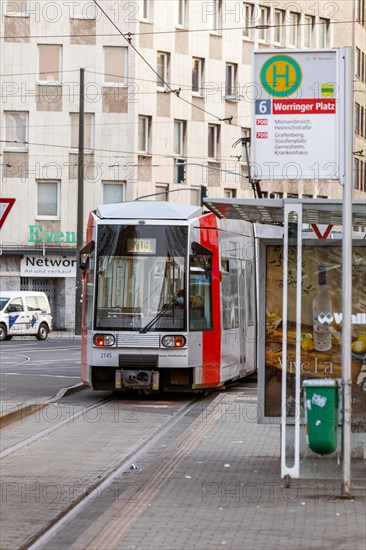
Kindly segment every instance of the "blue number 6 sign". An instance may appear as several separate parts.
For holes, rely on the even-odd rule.
[[[271,100],[264,100],[260,99],[262,100],[256,100],[255,103],[255,114],[258,115],[264,115],[271,114]]]

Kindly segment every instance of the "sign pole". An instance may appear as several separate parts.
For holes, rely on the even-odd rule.
[[[83,232],[84,226],[83,221],[84,199],[84,69],[81,67],[80,72],[79,110],[79,131],[78,154],[78,183],[77,206],[77,256],[83,245]],[[81,316],[82,282],[81,271],[77,266],[76,281],[75,304],[75,335],[81,335]]]
[[[351,366],[352,362],[351,347],[352,285],[352,209],[353,187],[352,169],[353,159],[352,153],[353,133],[353,106],[351,89],[353,78],[353,68],[351,48],[341,48],[340,53],[340,71],[341,83],[340,98],[342,106],[341,127],[340,131],[341,141],[341,168],[340,173],[343,190],[342,220],[343,224],[342,255],[342,280],[343,284],[342,303],[342,377],[343,399],[342,448],[342,497],[351,498],[351,424],[352,402],[352,387]]]

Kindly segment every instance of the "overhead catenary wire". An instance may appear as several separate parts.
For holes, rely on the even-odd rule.
[[[174,90],[155,69],[139,50],[134,46],[128,36],[123,33],[106,12],[101,7],[97,1],[98,0],[92,0],[95,4],[121,35],[127,42],[130,46],[136,53],[153,72],[159,79],[166,88],[177,97],[188,104],[197,109],[215,118],[219,121],[223,121],[227,119],[220,118],[216,115],[189,101],[185,99],[180,96],[180,90]]]
[[[191,155],[187,156],[183,155],[156,153],[152,154],[140,151],[125,151],[118,149],[102,149],[94,147],[89,149],[90,148],[85,147],[86,151],[86,156],[92,156],[94,152],[106,153],[113,153],[119,155],[132,155],[152,158],[151,156],[165,158],[170,160],[181,159],[202,159],[207,160],[207,156],[193,156]],[[49,147],[59,149],[69,149],[70,154],[77,155],[77,146],[72,147],[72,146],[67,145],[43,143],[39,143],[28,141],[24,141],[6,140],[0,139],[0,143],[11,144],[23,144],[26,146],[30,145],[40,147]],[[214,162],[234,162],[232,158],[224,157],[218,157],[214,159],[210,159]],[[33,153],[33,156],[43,156],[43,153]],[[16,148],[3,152],[17,152]],[[23,152],[20,148],[18,152]],[[118,158],[116,155],[114,158]]]
[[[181,89],[177,92],[172,86],[172,85],[166,82],[139,51],[131,42],[131,33],[124,34],[113,21],[109,16],[101,7],[96,0],[93,0],[96,5],[105,16],[118,31],[119,34],[127,41],[129,45],[149,67],[162,82],[169,91],[165,93],[172,93],[180,99],[194,108],[212,116],[217,121],[228,121],[231,123],[233,119],[223,119],[211,113],[205,109],[191,102],[180,95]],[[156,33],[162,34],[180,32],[184,31],[186,29],[180,29],[177,31],[159,31]],[[205,31],[210,31],[210,29],[187,29],[187,31],[195,32],[201,30]],[[150,93],[156,94],[156,91],[152,92],[135,92],[144,95]],[[77,72],[76,68],[75,70],[63,71],[61,72]],[[269,28],[273,25],[265,25],[266,28]],[[280,25],[283,26],[294,26],[293,24],[289,25]],[[68,146],[60,146],[62,147],[71,148]],[[324,20],[319,23],[324,24]],[[249,28],[257,28],[255,27],[246,27]],[[300,25],[300,23],[296,23],[296,25]],[[225,28],[221,30],[229,30]],[[44,146],[48,146],[48,144],[44,144]],[[187,87],[188,90],[192,89]],[[249,118],[248,116],[243,118]],[[135,152],[130,154],[136,154]],[[95,72],[91,70],[90,72]]]
[[[190,33],[197,33],[202,32],[206,33],[232,31],[245,29],[252,30],[266,30],[272,28],[279,28],[309,26],[313,28],[318,25],[320,26],[332,24],[348,24],[359,23],[358,19],[344,20],[333,20],[326,17],[310,22],[301,22],[276,24],[252,25],[246,25],[243,19],[243,25],[239,25],[234,27],[219,27],[215,29],[209,28],[191,29],[182,27],[178,29],[163,31],[149,31],[135,32],[127,31],[126,35],[130,39],[141,36],[148,35],[158,35]],[[53,34],[41,35],[35,34],[17,35],[17,39],[50,38],[60,38],[111,37],[118,37],[120,33],[89,33],[79,34],[73,33]],[[10,39],[14,38],[13,36],[3,35],[0,39]],[[95,19],[84,19],[95,21]],[[310,16],[313,14],[305,14]],[[99,5],[97,6],[101,9]]]

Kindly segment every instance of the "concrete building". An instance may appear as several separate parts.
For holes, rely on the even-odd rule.
[[[234,143],[250,134],[252,104],[250,96],[252,50],[263,48],[324,48],[336,46],[353,46],[355,61],[354,98],[355,105],[354,174],[355,198],[366,197],[366,17],[365,0],[306,3],[301,2],[244,2],[233,0],[145,0],[101,2],[103,13],[89,0],[57,1],[10,0],[2,2],[0,70],[1,86],[1,198],[15,200],[1,228],[1,251],[0,289],[45,289],[53,303],[57,328],[69,328],[74,323],[79,91],[80,68],[85,68],[85,106],[84,135],[85,157],[84,216],[100,202],[120,202],[160,192],[157,198],[199,204],[200,186],[205,184],[211,197],[250,197],[254,194],[248,182],[244,148]],[[266,196],[342,197],[341,186],[335,181],[263,180],[260,187]],[[0,212],[5,213],[6,201]],[[208,163],[217,170],[205,167]]]

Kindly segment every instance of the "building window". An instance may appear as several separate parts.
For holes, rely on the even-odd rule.
[[[204,60],[200,58],[193,58],[192,61],[192,92],[202,95],[203,70],[204,66]]]
[[[259,10],[259,17],[257,25],[263,28],[257,29],[257,33],[258,41],[262,43],[268,42],[268,39],[267,34],[268,30],[264,27],[268,25],[269,15],[269,8],[264,7],[260,7]]]
[[[162,184],[158,183],[155,187],[155,192],[156,194],[155,199],[158,201],[168,201],[169,189],[169,185],[167,184]]]
[[[168,82],[169,78],[169,53],[161,52],[157,52],[157,86],[160,88],[164,88]]]
[[[281,10],[275,10],[274,15],[274,42],[277,44],[283,44],[283,30],[284,12]]]
[[[253,26],[253,8],[254,10],[253,4],[249,4],[245,3],[243,5],[243,38],[250,40],[252,39],[252,31],[251,27]]]
[[[140,0],[141,4],[141,19],[147,21],[151,21],[152,17],[152,13],[151,0]]]
[[[355,106],[355,133],[360,134],[360,119],[361,107],[356,101]]]
[[[360,78],[361,74],[361,50],[357,47],[356,46],[355,59],[355,73],[356,77]]]
[[[62,46],[58,45],[38,45],[39,53],[39,77],[40,81],[53,82],[61,82],[61,68]]]
[[[52,181],[38,181],[37,184],[37,217],[50,218],[59,218],[59,183]]]
[[[356,133],[363,137],[366,137],[366,109],[361,105],[356,102],[355,105],[355,133]]]
[[[23,151],[28,151],[28,112],[20,112],[5,112],[5,118],[6,130],[5,135],[6,145],[5,143],[6,150]]]
[[[126,83],[127,77],[127,51],[128,51],[126,47],[104,46],[104,51],[105,83]]]
[[[186,135],[186,121],[176,120],[174,122],[174,155],[181,157],[185,155]]]
[[[177,5],[177,26],[182,27],[186,27],[187,7],[187,0],[178,0]]]
[[[150,144],[151,122],[151,117],[147,116],[139,116],[138,121],[138,151],[141,153],[149,153],[150,149]]]
[[[216,125],[211,125],[211,123],[208,127],[208,158],[215,159],[218,157],[219,141],[219,127]]]
[[[103,204],[112,204],[119,203],[124,201],[125,193],[125,183],[121,182],[103,182]]]
[[[84,149],[91,151],[94,149],[94,113],[84,113]],[[70,113],[71,125],[71,148],[78,148],[79,144],[79,113]]]
[[[366,67],[365,66],[365,56],[364,52],[357,47],[356,46],[355,59],[355,76],[364,82],[365,80]]]
[[[237,64],[230,63],[226,63],[225,84],[225,99],[231,99],[236,98],[237,92]]]
[[[298,30],[299,18],[299,14],[294,12],[290,12],[287,16],[288,34],[288,45],[293,47],[297,47],[298,41]]]
[[[304,18],[304,33],[303,44],[304,48],[309,48],[313,47],[313,38],[314,22],[314,18],[313,16],[305,15]]]
[[[363,26],[364,26],[366,17],[366,1],[364,0],[356,0],[356,20]]]
[[[354,160],[355,174],[354,182],[354,187],[359,190],[363,189],[362,188],[362,163],[359,159],[355,158]]]
[[[319,44],[319,48],[324,48],[328,47],[328,36],[329,24],[329,20],[320,18],[319,21],[318,28],[319,36],[318,34]]]
[[[208,23],[208,26],[211,32],[218,34],[221,33],[222,11],[222,0],[207,0],[206,2],[202,2],[203,17],[203,21]]]
[[[224,194],[224,198],[236,198],[237,192],[236,194],[236,189],[226,188],[225,187],[223,192]]]
[[[11,15],[28,14],[29,2],[29,0],[11,0],[6,2],[6,15]]]
[[[177,183],[181,183],[185,181],[186,177],[186,162],[184,159],[178,158],[176,159],[175,160],[175,182]]]

